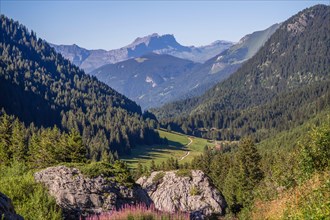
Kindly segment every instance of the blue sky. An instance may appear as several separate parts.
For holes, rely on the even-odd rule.
[[[184,45],[193,45],[198,46],[208,44],[216,40],[227,40],[237,42],[241,37],[254,31],[265,29],[275,23],[284,21],[301,10],[316,4],[329,4],[329,0],[325,1],[201,1],[114,1],[107,0],[99,1],[78,0],[72,1],[55,0],[51,1],[7,0],[0,0],[0,13],[18,21],[37,33],[39,37],[56,44],[71,44],[75,43],[85,48],[92,49],[117,49],[130,43],[136,38],[154,33],[165,34],[174,34],[178,42]]]

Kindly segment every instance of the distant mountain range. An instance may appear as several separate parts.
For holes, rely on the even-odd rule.
[[[57,52],[61,53],[63,56],[79,67],[85,70],[88,74],[97,68],[107,64],[113,64],[122,61],[142,56],[148,53],[167,54],[177,57],[197,62],[203,62],[207,60],[232,46],[234,43],[227,41],[217,41],[209,45],[200,47],[190,46],[183,46],[177,42],[173,35],[166,34],[161,36],[155,33],[144,37],[137,38],[130,44],[121,48],[107,51],[102,49],[96,50],[88,50],[75,45],[59,45],[51,44]]]
[[[124,94],[139,104],[145,109],[154,107],[158,107],[168,102],[201,94],[218,82],[226,78],[241,66],[243,62],[252,57],[278,27],[280,25],[276,24],[265,30],[256,32],[246,36],[236,44],[219,54],[208,60],[203,64],[198,63],[168,55],[147,54],[138,58],[131,59],[114,64],[107,64],[95,70],[90,73],[116,90]],[[158,48],[152,45],[146,38],[139,38],[128,48],[136,48],[132,45],[141,45],[141,41],[147,44],[154,49]],[[173,41],[168,41],[167,45],[175,46],[179,48]],[[182,52],[188,48],[181,48]]]

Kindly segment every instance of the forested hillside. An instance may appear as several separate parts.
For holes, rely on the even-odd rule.
[[[330,102],[330,73],[329,69],[330,61],[330,53],[329,49],[330,39],[330,6],[318,5],[301,12],[284,22],[254,57],[244,64],[238,71],[225,81],[220,83],[200,97],[173,103],[155,111],[156,115],[162,119],[162,126],[182,132],[211,138],[232,140],[237,139],[245,135],[252,135],[259,140],[280,131],[295,127],[329,106]]]
[[[134,102],[123,96],[95,78],[87,75],[59,54],[44,41],[37,37],[33,31],[29,32],[26,27],[2,15],[0,33],[0,108],[4,109],[7,114],[14,115],[27,124],[32,123],[38,126],[46,127],[56,125],[63,131],[74,129],[81,133],[84,145],[88,146],[88,157],[97,160],[101,159],[102,152],[111,153],[129,153],[131,148],[138,144],[151,144],[159,141],[159,136],[143,119],[140,107]]]
[[[237,146],[221,150],[209,149],[205,150],[204,154],[195,158],[190,165],[195,169],[201,169],[211,178],[218,189],[224,194],[228,207],[227,219],[323,219],[327,219],[329,215],[329,191],[330,139],[329,108],[289,132],[283,132],[256,146],[250,138],[243,138]]]

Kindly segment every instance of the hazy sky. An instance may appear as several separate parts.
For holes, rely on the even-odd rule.
[[[184,45],[193,45],[198,46],[208,44],[216,40],[227,40],[236,42],[245,35],[254,31],[265,29],[275,23],[284,21],[301,10],[319,3],[329,5],[329,0],[325,1],[225,1],[154,1],[112,1],[108,0],[98,1],[82,1],[48,0],[44,1],[40,0],[33,1],[25,0],[0,0],[0,12],[26,26],[30,30],[34,30],[38,36],[52,43],[59,44],[75,44],[90,49],[117,49],[130,43],[136,38],[154,33],[165,34],[174,34],[178,42]]]

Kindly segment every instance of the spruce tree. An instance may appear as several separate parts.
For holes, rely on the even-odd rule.
[[[238,167],[239,168],[238,172],[239,176],[238,176],[240,184],[239,183],[240,190],[238,195],[243,205],[249,204],[253,199],[254,197],[252,193],[253,189],[256,187],[263,177],[263,173],[261,169],[260,164],[261,157],[256,148],[253,142],[250,138],[243,138],[240,143],[237,157]]]
[[[224,182],[223,191],[226,201],[228,205],[229,210],[233,213],[237,213],[241,210],[242,206],[241,202],[239,200],[238,196],[240,188],[240,184],[238,176],[238,167],[235,165],[229,169],[228,173]]]
[[[71,163],[72,162],[84,162],[86,158],[87,151],[85,146],[84,146],[82,142],[82,138],[78,131],[75,129],[71,129],[67,139],[67,146],[70,152]]]
[[[35,168],[42,167],[43,157],[42,152],[41,154],[40,138],[40,134],[34,133],[33,133],[30,139],[30,142],[28,154],[28,159],[30,166],[30,167]]]
[[[25,161],[27,154],[27,148],[25,134],[25,128],[22,123],[20,123],[18,119],[15,119],[13,126],[11,140],[11,149],[13,160],[21,162]]]
[[[110,157],[108,152],[106,151],[108,150],[103,150],[101,156],[101,161],[107,163],[111,162],[110,161]]]
[[[152,160],[150,166],[150,172],[156,171],[156,167],[155,162],[156,161]]]
[[[142,175],[144,172],[143,167],[140,161],[138,161],[138,165],[137,166],[135,175],[136,179],[137,179],[142,176]]]
[[[12,153],[10,152],[11,140],[11,130],[12,128],[11,119],[7,114],[3,114],[1,117],[0,122],[0,164],[2,164],[6,165],[10,162],[11,156]]]

